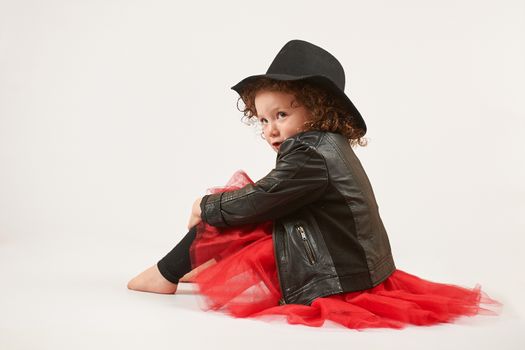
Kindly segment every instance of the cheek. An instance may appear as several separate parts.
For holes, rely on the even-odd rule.
[[[286,135],[286,137],[290,137],[294,135],[299,132],[299,130],[301,126],[300,124],[294,123],[293,125],[289,125],[286,129],[285,133]]]
[[[297,130],[301,130],[304,129],[304,123],[306,120],[301,118],[301,119],[298,120],[295,126],[296,131]]]

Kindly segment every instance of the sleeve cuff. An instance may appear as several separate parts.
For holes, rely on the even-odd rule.
[[[213,194],[203,196],[200,204],[201,212],[201,219],[210,225],[218,227],[225,227],[229,226],[225,221],[222,214],[221,206],[221,202],[224,192]]]

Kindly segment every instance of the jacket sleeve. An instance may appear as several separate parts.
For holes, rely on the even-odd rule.
[[[275,168],[270,171],[267,175],[253,184],[249,184],[240,189],[234,191],[205,195],[200,203],[202,220],[213,226],[220,227],[235,226],[273,220],[292,212],[320,198],[323,194],[328,184],[328,172],[324,157],[313,148],[295,138],[291,138],[284,141],[281,145]]]

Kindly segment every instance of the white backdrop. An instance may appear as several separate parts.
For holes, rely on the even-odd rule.
[[[227,343],[228,330],[246,328],[246,334],[265,339],[265,332],[277,330],[259,322],[214,317],[199,310],[173,307],[178,296],[161,296],[127,291],[126,281],[165,255],[185,235],[192,202],[209,187],[224,185],[234,171],[242,168],[256,181],[272,169],[276,155],[252,127],[245,126],[236,107],[237,95],[230,87],[248,75],[264,73],[281,47],[290,39],[304,39],[329,50],[343,63],[347,78],[346,91],[367,122],[369,146],[355,149],[370,177],[399,268],[427,279],[472,287],[479,282],[485,291],[505,304],[503,316],[489,319],[483,331],[466,336],[483,321],[472,320],[468,330],[447,327],[455,344],[510,348],[524,343],[520,334],[525,307],[521,295],[525,286],[523,270],[525,169],[524,160],[525,3],[521,1],[260,1],[177,2],[173,1],[0,1],[0,275],[0,348],[17,348],[122,345],[138,348],[154,339],[162,346],[171,344],[173,334],[196,336],[197,325],[208,324],[216,346],[243,347],[246,343]],[[354,345],[373,346],[392,343],[392,335],[405,347],[418,337],[431,346],[443,334],[415,329],[397,333],[362,333]],[[302,331],[306,347],[338,343],[357,333],[339,329],[335,338],[322,338],[327,330],[280,324],[281,345],[293,344],[293,332]]]

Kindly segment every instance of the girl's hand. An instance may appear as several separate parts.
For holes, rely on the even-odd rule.
[[[203,197],[198,197],[193,204],[190,217],[188,224],[188,230],[192,229],[190,228],[196,225],[202,221],[201,216],[201,210],[200,205],[202,198]]]

